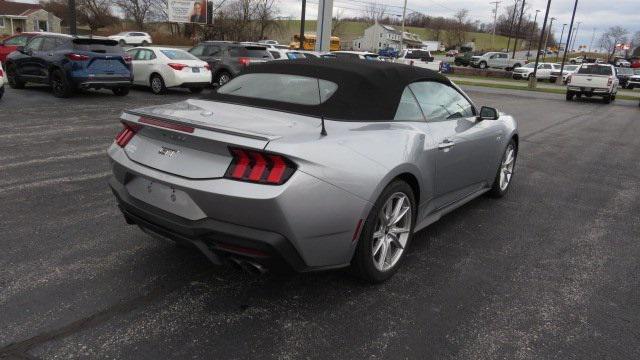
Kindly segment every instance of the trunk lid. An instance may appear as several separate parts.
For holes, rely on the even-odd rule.
[[[276,111],[220,102],[191,99],[183,102],[128,111],[121,116],[124,121],[142,127],[124,149],[130,159],[140,164],[162,171],[183,177],[194,179],[217,178],[223,177],[232,159],[229,147],[237,147],[263,150],[270,141],[285,137],[320,132],[321,119]]]

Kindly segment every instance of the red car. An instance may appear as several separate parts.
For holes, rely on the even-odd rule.
[[[640,68],[640,58],[636,58],[632,60],[631,61],[631,68]]]
[[[29,39],[41,33],[34,32],[30,33],[25,32],[11,36],[5,39],[0,42],[0,62],[5,62],[7,55],[16,50],[18,46],[25,46]]]

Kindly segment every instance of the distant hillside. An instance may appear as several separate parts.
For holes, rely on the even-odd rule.
[[[352,40],[363,35],[365,29],[372,24],[361,22],[353,22],[349,21],[343,23],[337,31],[333,35],[339,36],[342,42],[350,44]],[[291,40],[293,35],[299,33],[300,27],[300,20],[280,20],[279,30],[274,30],[269,36],[283,44],[288,44]],[[477,49],[491,49],[491,34],[471,32],[467,36],[467,41],[475,40]],[[407,26],[406,31],[418,34],[424,40],[435,40],[431,30],[423,28],[411,27]],[[507,37],[497,35],[495,38],[495,48],[498,49],[506,48],[508,39]],[[316,20],[305,21],[305,28],[306,32],[315,32],[316,26]],[[446,40],[446,34],[443,33],[440,38],[441,41]]]

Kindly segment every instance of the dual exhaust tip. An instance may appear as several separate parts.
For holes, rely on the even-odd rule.
[[[259,276],[264,275],[268,270],[262,265],[250,260],[237,258],[235,257],[230,257],[229,259],[232,265],[240,270],[244,272],[255,276]]]

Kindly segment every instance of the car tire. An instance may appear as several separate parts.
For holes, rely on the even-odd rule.
[[[127,86],[121,86],[112,89],[113,94],[117,96],[125,96],[129,94],[130,88]]]
[[[167,89],[165,85],[165,83],[162,77],[158,74],[153,74],[150,78],[150,86],[152,93],[156,95],[160,95],[165,93]]]
[[[572,92],[567,91],[566,96],[566,100],[568,101],[572,101],[575,94]]]
[[[483,61],[479,63],[479,68],[482,69],[486,69],[487,67],[487,63]]]
[[[70,97],[73,93],[73,86],[69,82],[65,74],[62,70],[54,70],[50,76],[50,83],[52,90],[53,96],[60,98],[66,98]]]
[[[0,86],[0,99],[3,97],[5,89],[4,90],[4,86]]]
[[[414,192],[409,184],[401,180],[395,180],[384,189],[372,208],[367,218],[363,223],[356,250],[351,265],[354,272],[362,279],[371,283],[380,283],[390,278],[397,270],[401,264],[412,237],[417,213],[417,207]],[[395,206],[399,206],[401,215],[395,224],[403,225],[394,227],[401,230],[393,233],[394,226],[388,225],[388,214],[394,215]]]
[[[9,85],[12,89],[24,89],[25,87],[25,82],[21,80],[17,74],[15,67],[15,65],[11,64],[7,66],[7,78]]]
[[[198,94],[202,93],[203,89],[202,87],[191,87],[193,88],[189,88],[190,92],[194,94]]]
[[[143,47],[149,46],[148,45],[149,43],[145,40],[143,40],[141,44]]]
[[[231,74],[227,71],[224,70],[219,72],[215,75],[214,82],[214,84],[218,86],[219,87],[225,84],[232,79]]]
[[[603,96],[603,102],[606,104],[610,104],[612,100],[611,96],[610,95],[607,95]]]
[[[514,139],[511,139],[506,148],[501,159],[497,172],[496,177],[489,192],[489,195],[494,198],[501,198],[508,192],[514,173],[517,156],[517,146]]]

